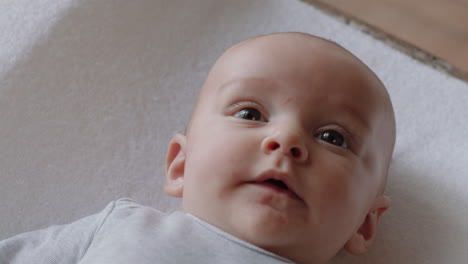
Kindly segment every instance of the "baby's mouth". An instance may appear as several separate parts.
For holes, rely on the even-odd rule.
[[[289,177],[287,174],[281,173],[274,171],[266,171],[259,176],[256,180],[248,182],[262,187],[268,188],[278,193],[285,194],[291,198],[298,200],[302,200],[302,198],[298,196],[294,189],[292,187],[291,183],[288,183]]]
[[[284,190],[286,191],[290,189],[288,187],[283,181],[279,180],[272,179],[268,179],[266,180],[261,183],[268,185],[272,185],[272,187],[277,188],[279,188],[280,191]]]

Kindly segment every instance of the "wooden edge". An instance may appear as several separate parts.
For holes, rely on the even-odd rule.
[[[363,32],[366,33],[379,40],[391,47],[406,54],[419,61],[429,65],[438,70],[462,80],[468,83],[468,72],[465,72],[455,67],[446,61],[433,55],[428,52],[417,47],[412,44],[401,39],[396,36],[385,32],[379,28],[369,24],[356,17],[331,6],[316,0],[300,0],[308,4],[311,4],[318,8],[335,17],[344,23],[354,27]]]

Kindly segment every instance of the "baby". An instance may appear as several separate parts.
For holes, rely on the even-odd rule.
[[[111,203],[101,213],[84,218],[74,223],[19,235],[0,243],[0,263],[9,263],[315,263],[326,263],[343,248],[353,254],[366,253],[374,240],[380,216],[390,207],[390,199],[383,194],[395,140],[395,120],[389,96],[383,84],[374,73],[352,54],[333,42],[303,33],[277,33],[244,40],[228,49],[216,62],[205,81],[185,135],[177,134],[170,142],[167,155],[165,193],[183,199],[183,212],[176,212],[168,215],[125,199]]]

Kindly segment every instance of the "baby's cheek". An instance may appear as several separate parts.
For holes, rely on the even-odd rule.
[[[310,193],[312,197],[312,202],[315,203],[321,212],[326,215],[330,214],[334,216],[342,210],[351,206],[351,202],[353,195],[356,190],[356,179],[354,179],[356,172],[355,168],[342,163],[338,164],[339,162],[323,158],[325,159],[316,159],[315,162],[320,165],[314,167],[313,175],[310,179],[309,186],[313,189]]]

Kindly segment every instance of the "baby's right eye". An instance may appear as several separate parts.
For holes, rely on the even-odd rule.
[[[265,118],[263,116],[260,111],[254,108],[249,108],[251,107],[247,108],[244,108],[235,113],[234,116],[235,117],[239,118],[253,121],[266,122]]]

